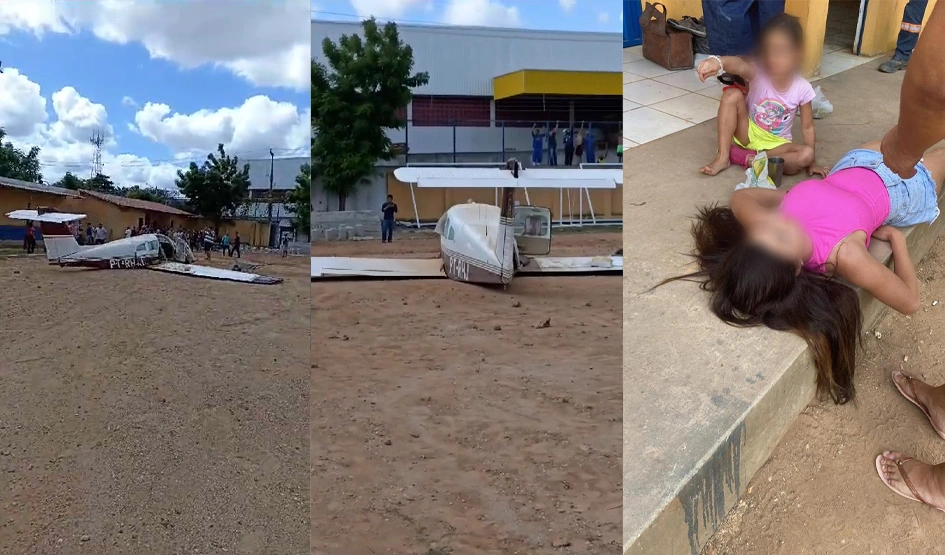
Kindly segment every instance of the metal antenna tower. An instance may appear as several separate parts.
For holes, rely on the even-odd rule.
[[[91,168],[91,178],[103,173],[102,148],[105,140],[100,131],[96,130],[90,138],[90,142],[95,148],[92,155]]]

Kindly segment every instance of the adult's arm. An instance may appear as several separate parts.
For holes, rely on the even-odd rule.
[[[837,273],[851,283],[865,289],[882,303],[905,315],[915,314],[921,308],[918,279],[910,257],[904,235],[897,230],[883,226],[882,233],[874,233],[874,237],[889,241],[892,249],[895,272],[873,258],[864,245],[849,243],[842,245],[838,253]]]
[[[697,68],[697,71],[701,81],[705,82],[707,78],[715,76],[720,69],[724,69],[726,73],[739,76],[750,82],[754,76],[754,69],[752,65],[740,57],[730,56],[724,56],[719,58],[721,61],[721,67],[719,61],[714,58],[708,58],[702,61]]]
[[[886,165],[902,177],[907,178],[915,174],[915,166],[928,148],[945,138],[945,7],[941,4],[936,4],[908,64],[900,94],[900,110],[898,123],[883,137],[881,149]]]

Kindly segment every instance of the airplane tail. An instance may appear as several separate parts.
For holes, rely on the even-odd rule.
[[[61,258],[78,252],[80,249],[78,242],[66,223],[61,222],[44,221],[40,220],[39,225],[48,261],[55,262]],[[40,208],[37,211],[39,215],[55,212],[56,210]]]

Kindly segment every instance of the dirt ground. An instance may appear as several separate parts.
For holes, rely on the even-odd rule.
[[[621,547],[621,278],[599,277],[517,278],[507,291],[441,280],[312,283],[312,554],[361,553],[422,555],[615,553]],[[361,255],[436,256],[439,241],[431,234],[399,233],[391,245],[372,242],[315,243],[312,255]],[[555,235],[553,254],[610,254],[623,243],[619,230],[601,233],[564,233]]]
[[[247,255],[244,259],[269,262],[259,272],[286,278],[281,285],[265,286],[208,280],[143,270],[105,271],[52,268],[41,256],[0,258],[0,543],[2,554],[303,554],[309,547],[307,464],[309,322],[309,259]]]
[[[945,461],[945,442],[937,436],[922,413],[897,392],[889,375],[898,368],[934,384],[945,383],[945,242],[941,238],[918,268],[923,310],[911,318],[888,312],[865,334],[865,348],[859,356],[856,381],[858,405],[837,406],[821,402],[808,407],[791,427],[766,465],[756,474],[747,491],[704,550],[703,555],[898,554],[904,553],[931,554],[945,553],[945,514],[893,494],[877,476],[873,460],[885,449],[897,450],[934,464]]]

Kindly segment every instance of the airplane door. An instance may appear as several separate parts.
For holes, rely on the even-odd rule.
[[[551,226],[552,222],[550,209],[542,207],[530,206],[517,206],[514,210],[514,236],[520,253],[533,256],[547,255],[550,251],[551,245]]]

